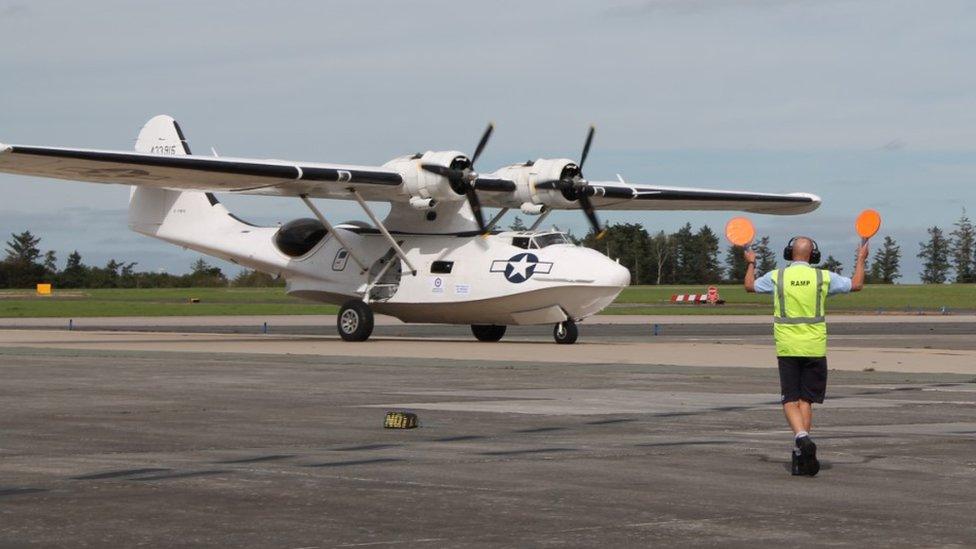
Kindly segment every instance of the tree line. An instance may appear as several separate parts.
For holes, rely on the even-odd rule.
[[[609,226],[604,237],[598,240],[592,231],[581,240],[569,235],[575,242],[602,252],[630,270],[632,284],[666,285],[741,283],[745,275],[746,265],[740,248],[729,246],[722,250],[719,235],[706,224],[695,230],[689,222],[674,232],[659,231],[651,234],[639,223],[622,223]],[[0,263],[0,288],[33,288],[38,282],[50,282],[58,288],[161,288],[170,287],[269,286],[284,285],[283,281],[261,272],[244,270],[230,280],[219,268],[199,259],[193,263],[189,273],[178,275],[161,272],[138,271],[136,262],[122,262],[112,259],[102,267],[85,265],[77,250],[69,255],[63,268],[59,269],[56,251],[41,251],[40,238],[28,231],[13,235],[6,243],[6,256]],[[917,257],[922,260],[922,283],[976,283],[976,229],[964,210],[947,235],[939,225],[927,228],[928,239],[919,243]],[[867,283],[894,284],[900,277],[901,247],[891,236],[885,236],[866,266]],[[761,274],[775,269],[780,253],[771,245],[769,236],[762,236],[752,244],[757,256],[757,272]],[[832,255],[827,255],[820,265],[824,268],[843,275],[844,264]],[[509,227],[513,230],[526,230],[523,221],[517,216]]]
[[[927,229],[928,240],[921,242],[918,257],[923,261],[923,268],[920,278],[925,283],[941,284],[950,281],[961,283],[976,283],[976,231],[964,208],[960,219],[954,223],[952,230],[947,236],[941,227],[933,226]]]
[[[639,223],[623,223],[609,226],[603,239],[597,239],[592,231],[580,242],[584,245],[596,249],[617,260],[631,272],[632,284],[696,284],[741,283],[747,267],[741,249],[730,245],[721,253],[719,236],[707,224],[696,230],[688,223],[672,234],[661,231],[651,234]],[[937,225],[928,229],[928,239],[919,243],[918,257],[923,261],[922,282],[938,284],[949,282],[976,283],[976,229],[964,209],[948,235]],[[876,284],[894,284],[901,276],[902,247],[890,236],[884,236],[866,265],[866,282]],[[752,245],[757,255],[757,273],[762,274],[776,268],[780,253],[771,246],[769,236],[760,236]],[[844,271],[844,264],[832,255],[828,255],[821,261],[821,267],[841,275]]]
[[[161,272],[138,271],[136,262],[121,262],[115,259],[109,260],[104,267],[85,265],[79,251],[73,251],[68,257],[63,268],[59,269],[56,251],[42,252],[40,245],[41,239],[29,231],[13,234],[6,244],[6,255],[0,263],[0,288],[34,288],[37,283],[51,283],[57,288],[181,288],[185,287],[262,286],[283,285],[283,281],[279,281],[264,273],[246,270],[229,280],[219,267],[211,265],[201,258],[193,263],[188,273],[177,275]]]

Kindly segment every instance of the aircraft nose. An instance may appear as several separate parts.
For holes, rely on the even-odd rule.
[[[612,266],[608,271],[606,277],[606,285],[620,287],[625,287],[629,285],[631,280],[631,274],[629,270],[613,260]]]

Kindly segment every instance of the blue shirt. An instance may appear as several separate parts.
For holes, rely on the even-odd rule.
[[[832,295],[850,293],[852,288],[852,282],[850,278],[831,272],[829,279],[828,295]],[[759,294],[772,294],[775,288],[772,279],[772,271],[766,273],[755,281],[755,292]],[[790,265],[805,265],[809,266],[808,262],[794,261]]]

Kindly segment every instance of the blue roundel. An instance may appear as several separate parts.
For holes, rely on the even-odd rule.
[[[534,274],[538,261],[538,257],[531,253],[520,253],[513,256],[509,259],[504,271],[504,276],[509,282],[516,283],[521,283],[529,279]]]

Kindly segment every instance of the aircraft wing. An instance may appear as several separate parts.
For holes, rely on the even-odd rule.
[[[349,188],[357,189],[366,200],[389,200],[397,195],[403,180],[399,173],[388,168],[305,162],[148,153],[0,144],[0,172],[85,182],[144,186],[170,189],[282,196],[308,196],[314,198],[350,198]],[[813,211],[820,206],[820,197],[805,193],[780,194],[722,190],[590,181],[587,185],[594,188],[593,206],[602,210],[730,210],[769,214],[793,215]],[[510,191],[511,182],[498,180],[508,185],[493,190]]]
[[[818,196],[807,193],[795,193],[783,194],[647,185],[635,185],[619,182],[604,182],[590,181],[589,186],[594,187],[595,193],[591,200],[596,208],[602,210],[731,210],[767,214],[791,215],[809,212],[819,208],[821,201]]]
[[[389,199],[391,188],[401,186],[402,180],[399,174],[386,168],[329,164],[186,155],[165,155],[145,153],[0,144],[0,172],[86,182],[146,186],[170,189],[289,196],[305,195],[321,198],[349,198],[348,188],[358,189],[364,197]]]

